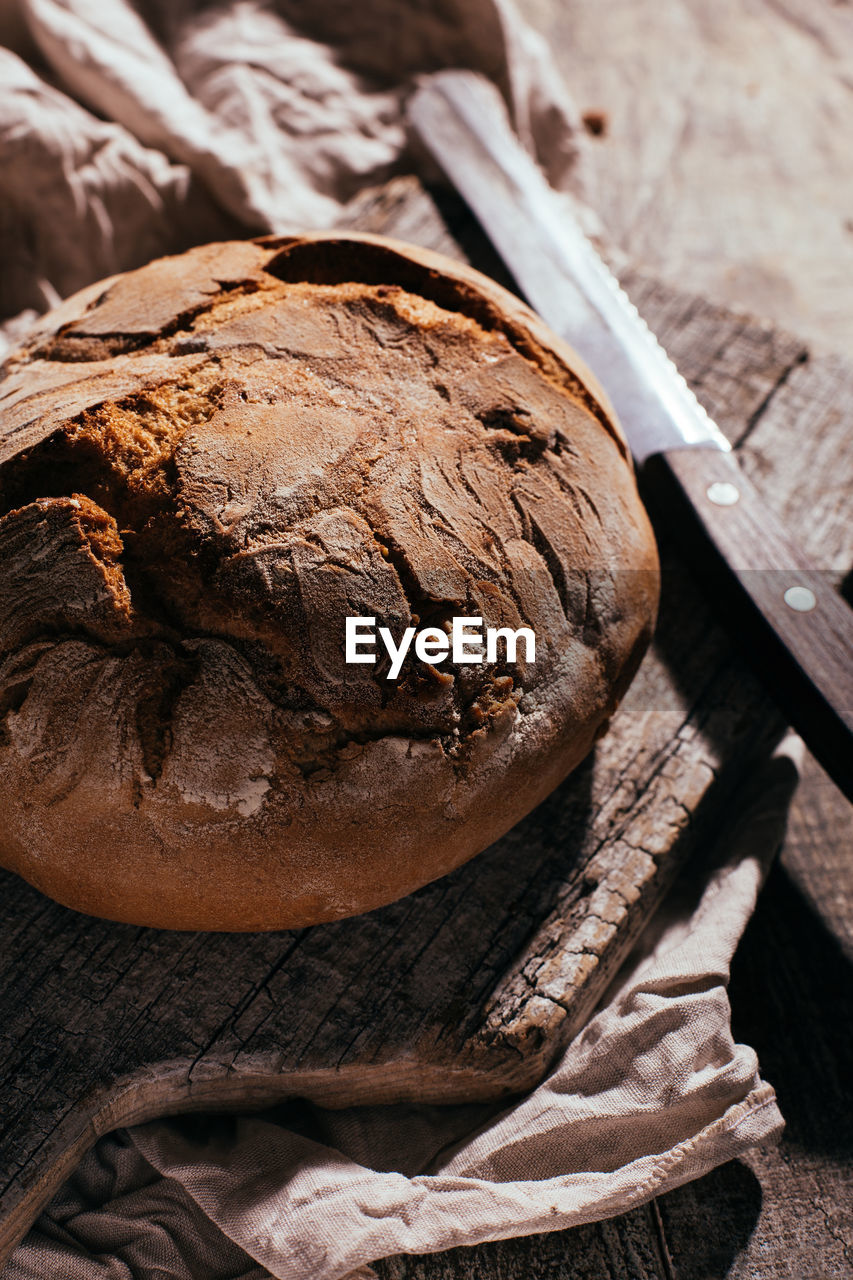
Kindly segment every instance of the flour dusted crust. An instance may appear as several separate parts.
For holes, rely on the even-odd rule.
[[[115,920],[179,929],[260,930],[300,926],[372,909],[446,873],[491,843],[543,798],[587,753],[627,687],[650,637],[658,598],[657,558],[622,436],[602,393],[577,357],[517,300],[484,277],[444,258],[385,239],[348,235],[290,237],[205,246],[90,287],[44,318],[29,343],[5,363],[0,386],[0,861],[61,903]],[[345,616],[367,614],[399,635],[405,625],[442,625],[455,615],[482,616],[486,625],[534,628],[536,663],[426,666],[410,654],[397,681],[386,680],[387,667],[344,664]]]

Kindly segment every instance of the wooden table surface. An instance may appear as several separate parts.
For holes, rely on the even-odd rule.
[[[420,1257],[401,1256],[373,1264],[380,1280],[766,1280],[836,1280],[853,1274],[853,808],[808,755],[784,843],[734,960],[730,990],[735,1037],[756,1048],[764,1077],[775,1087],[787,1126],[781,1144],[748,1155],[621,1217],[571,1230]],[[853,430],[853,363],[832,355],[813,355],[807,343],[754,318],[715,306],[638,271],[623,272],[626,288],[702,401],[737,449],[741,463],[817,564],[853,600]],[[410,205],[409,221],[399,224],[393,185],[383,203],[368,195],[352,211],[362,225],[367,204],[370,228],[441,246],[427,209],[399,187],[399,199]],[[501,271],[467,215],[452,198],[434,192],[458,242],[483,270]]]

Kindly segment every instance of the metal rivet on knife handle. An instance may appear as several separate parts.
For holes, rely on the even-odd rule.
[[[785,591],[783,597],[786,604],[793,610],[797,612],[809,612],[816,607],[817,601],[813,592],[808,588],[801,586],[792,586]]]
[[[739,500],[740,492],[734,484],[726,482],[714,482],[707,488],[706,495],[711,502],[719,506],[732,506]]]

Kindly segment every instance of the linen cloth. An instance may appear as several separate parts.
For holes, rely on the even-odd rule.
[[[509,0],[362,0],[357,6],[345,0],[145,0],[134,8],[128,0],[0,0],[0,35],[16,47],[0,48],[0,319],[38,312],[90,282],[210,239],[330,225],[355,192],[400,170],[411,171],[403,107],[418,75],[446,66],[466,66],[495,80],[504,96],[516,129],[556,187],[580,190],[583,129],[541,39],[521,22]]]
[[[254,1118],[204,1117],[154,1123],[102,1138],[14,1254],[3,1280],[166,1280],[278,1277],[333,1280],[395,1252],[422,1252],[568,1226],[616,1214],[700,1174],[781,1130],[781,1117],[750,1049],[732,1042],[726,986],[729,962],[780,834],[795,771],[788,752],[776,760],[742,826],[699,895],[686,883],[659,914],[595,1015],[545,1082],[513,1107],[370,1107],[332,1113],[298,1102]],[[501,89],[516,129],[556,188],[583,196],[582,129],[544,47],[505,0],[365,0],[357,7],[342,1],[158,0],[142,5],[110,0],[0,0],[0,175],[0,312],[8,345],[38,312],[91,281],[214,237],[334,224],[342,205],[361,188],[412,167],[404,123],[405,99],[419,75],[444,66],[467,66],[488,75]]]

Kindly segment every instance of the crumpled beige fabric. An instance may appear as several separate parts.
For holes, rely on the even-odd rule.
[[[334,1112],[296,1102],[257,1117],[193,1117],[147,1124],[103,1139],[13,1256],[3,1280],[142,1280],[254,1280],[269,1274],[282,1280],[338,1280],[380,1258],[402,1252],[420,1253],[566,1227],[615,1215],[698,1176],[782,1130],[773,1088],[762,1082],[753,1050],[733,1042],[726,989],[730,960],[751,912],[770,859],[780,842],[797,768],[798,742],[790,739],[755,779],[740,824],[727,836],[719,865],[683,879],[662,907],[595,1014],[547,1080],[511,1108],[378,1106]]]
[[[0,48],[0,319],[39,310],[92,281],[197,243],[222,236],[328,226],[355,192],[411,165],[402,108],[417,75],[446,66],[468,66],[492,78],[502,90],[519,134],[560,189],[580,180],[576,162],[583,132],[542,40],[522,23],[509,0],[360,0],[149,0],[0,0],[0,29],[17,49]]]

